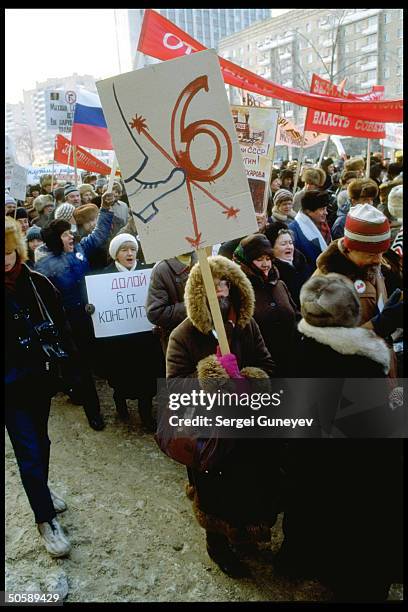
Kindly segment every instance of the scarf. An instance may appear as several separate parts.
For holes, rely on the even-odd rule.
[[[135,262],[130,269],[127,268],[121,264],[116,260],[114,261],[115,265],[118,271],[123,272],[130,272],[135,270],[137,265],[137,261],[135,261]]]
[[[299,211],[296,215],[295,219],[297,222],[302,232],[307,239],[307,240],[312,241],[316,239],[318,240],[322,252],[327,248],[327,244],[322,234],[318,228],[315,224],[306,214],[301,211]]]
[[[296,214],[294,210],[290,211],[288,215],[285,215],[279,212],[279,210],[275,205],[272,209],[272,215],[277,219],[280,221],[285,222],[292,221],[290,220],[294,219]]]
[[[9,272],[5,273],[5,288],[11,292],[15,292],[16,282],[21,272],[22,268],[22,264],[20,258],[17,256],[16,262],[13,268]]]

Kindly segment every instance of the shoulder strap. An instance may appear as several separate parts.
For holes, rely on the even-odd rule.
[[[46,317],[52,323],[54,322],[53,321],[43,301],[40,296],[30,275],[29,278],[31,284],[42,316],[45,320]]]

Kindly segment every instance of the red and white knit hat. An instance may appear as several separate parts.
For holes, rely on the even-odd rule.
[[[351,208],[346,218],[344,236],[344,246],[350,250],[355,250],[373,253],[382,253],[388,250],[390,243],[390,225],[388,220],[383,213],[370,204],[359,204]]]

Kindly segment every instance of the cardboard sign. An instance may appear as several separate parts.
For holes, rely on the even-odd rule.
[[[145,270],[136,270],[132,272],[121,272],[106,274],[86,276],[85,280],[89,303],[96,307],[92,319],[96,338],[138,333],[151,330],[153,326],[146,317],[145,306],[152,269]]]
[[[238,141],[216,53],[212,50],[155,65],[98,82],[97,87],[107,122],[147,262],[167,258],[249,234],[257,230],[257,225]]]
[[[403,149],[403,124],[386,124],[386,131],[385,138],[382,142],[383,146],[396,149]]]
[[[27,169],[24,167],[14,163],[10,184],[10,194],[14,199],[20,200],[24,202],[26,197],[27,175]]]
[[[260,214],[266,210],[268,195],[268,188],[274,155],[274,150],[278,119],[278,109],[232,105],[231,110],[240,145],[241,152],[246,173],[250,188],[255,211]]]
[[[73,181],[74,177],[74,169],[68,166],[56,164],[52,165],[37,167],[29,166],[27,169],[27,184],[32,185],[40,183],[40,178],[46,174],[54,174],[54,181],[56,182],[60,180]]]
[[[303,128],[298,128],[294,123],[282,116],[280,116],[278,120],[278,128],[276,141],[276,145],[282,145],[290,147],[302,147]],[[323,141],[326,139],[326,135],[318,132],[305,131],[305,137],[304,148],[310,147]]]
[[[314,110],[308,109],[305,124],[305,130],[315,130],[322,133],[356,137],[381,139],[385,137],[385,124],[369,120],[355,118],[336,114],[326,111]],[[382,98],[384,94],[384,88],[379,86],[373,88],[372,92],[362,95],[357,95],[349,93],[341,92],[337,86],[322,78],[315,74],[313,74],[311,86],[311,93],[330,96],[363,101],[372,100],[378,100]]]
[[[45,93],[45,112],[47,128],[55,130],[60,133],[65,133],[70,134],[72,129],[73,115],[76,97],[75,92],[70,91],[66,92],[62,90],[47,90]]]

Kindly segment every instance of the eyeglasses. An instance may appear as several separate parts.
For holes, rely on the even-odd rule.
[[[214,282],[216,289],[229,289],[230,287],[230,281],[226,280],[221,280],[217,281],[214,281]]]

